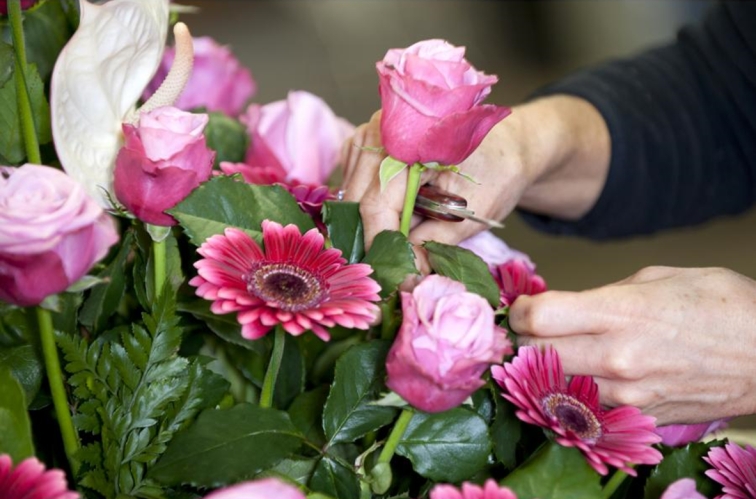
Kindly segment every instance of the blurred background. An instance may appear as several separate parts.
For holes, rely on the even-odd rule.
[[[444,38],[454,44],[467,46],[467,58],[480,70],[498,75],[500,80],[488,101],[509,106],[527,97],[533,90],[579,68],[610,58],[625,57],[643,49],[673,41],[680,26],[701,19],[711,2],[702,0],[571,0],[549,1],[417,0],[186,0],[182,2],[200,7],[200,13],[183,16],[195,36],[210,35],[223,44],[230,45],[243,64],[251,69],[259,87],[255,102],[264,103],[284,98],[290,89],[303,89],[323,97],[338,114],[359,125],[380,107],[374,63],[390,48],[405,47],[426,38]],[[756,211],[738,217],[713,220],[701,226],[619,241],[598,243],[536,233],[514,215],[507,220],[507,228],[498,233],[508,244],[529,254],[552,289],[580,290],[619,280],[648,265],[692,266],[725,266],[756,279]]]

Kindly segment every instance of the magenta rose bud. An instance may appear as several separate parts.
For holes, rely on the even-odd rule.
[[[193,38],[194,54],[194,64],[190,78],[174,106],[183,110],[203,107],[210,111],[219,111],[234,117],[241,113],[249,99],[253,98],[257,88],[249,70],[243,67],[227,46],[220,45],[210,37]],[[157,90],[164,80],[175,58],[176,52],[175,47],[167,47],[160,65],[156,74],[146,89],[143,96],[145,100]]]
[[[504,355],[513,352],[505,330],[495,325],[493,310],[485,299],[476,294],[467,292],[463,284],[443,276],[429,275],[410,293],[402,292],[403,323],[386,360],[387,375],[387,386],[415,407],[427,412],[441,412],[460,405],[475,391],[485,384],[480,375],[492,364],[500,363]]]
[[[263,106],[251,105],[241,119],[249,131],[251,144],[245,159],[246,168],[231,170],[224,169],[225,173],[241,172],[246,178],[245,169],[252,169],[262,167],[278,167],[287,173],[285,182],[324,185],[337,166],[343,142],[354,133],[354,126],[344,119],[337,117],[327,104],[317,96],[304,91],[291,91],[286,99],[270,103]]]
[[[22,306],[38,305],[48,296],[63,291],[86,274],[96,262],[103,258],[118,239],[115,222],[98,204],[87,195],[83,187],[60,170],[45,166],[27,164],[20,167],[0,167],[0,300]]]
[[[498,81],[497,77],[479,72],[464,58],[466,48],[454,46],[443,40],[434,39],[419,42],[405,49],[391,49],[376,65],[379,76],[379,90],[382,103],[381,127],[382,142],[389,156],[408,164],[435,162],[444,165],[459,164],[473,152],[493,126],[511,113],[510,108],[480,104],[491,91],[491,86]]]
[[[123,124],[125,143],[117,156],[114,178],[114,186],[117,199],[140,220],[154,225],[169,226],[177,224],[175,219],[164,212],[180,202],[201,183],[209,179],[212,172],[215,153],[207,147],[203,131],[208,122],[208,115],[188,113],[172,107],[163,107],[141,115],[137,126]]]
[[[729,419],[720,419],[714,421],[696,424],[681,424],[669,425],[656,428],[656,433],[662,437],[662,444],[670,446],[680,446],[699,441],[705,436],[709,434],[726,428]]]
[[[0,0],[0,15],[7,16],[8,14],[8,0]],[[20,4],[23,11],[33,6],[38,0],[21,0]]]
[[[297,488],[275,478],[267,478],[254,481],[245,482],[224,488],[216,491],[206,496],[205,499],[305,499],[305,495]]]

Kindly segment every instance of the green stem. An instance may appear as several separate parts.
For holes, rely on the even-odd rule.
[[[617,470],[606,484],[602,491],[602,499],[609,499],[615,492],[628,476],[626,473],[620,470]]]
[[[80,446],[80,442],[71,417],[58,354],[54,339],[52,319],[49,311],[40,307],[36,307],[36,314],[47,374],[55,410],[62,436],[65,452],[74,475],[78,474],[79,465],[78,460],[74,457]]]
[[[166,246],[165,239],[158,241],[153,241],[153,253],[154,275],[155,295],[155,299],[159,298],[162,292],[166,277]]]
[[[425,167],[419,163],[415,163],[409,167],[407,183],[407,187],[404,204],[402,212],[400,229],[401,233],[407,236],[409,235],[411,220],[420,184],[420,180],[421,174]]]
[[[380,454],[378,459],[378,463],[389,463],[391,460],[399,443],[405,432],[414,413],[408,409],[404,409],[395,424],[387,440],[385,445]]]
[[[17,98],[17,103],[21,125],[21,129],[27,158],[30,163],[41,164],[41,157],[27,84],[27,63],[20,0],[11,0],[8,4],[8,12],[15,55],[15,67],[14,76]]]
[[[283,357],[285,341],[285,331],[280,325],[276,327],[275,333],[273,349],[268,367],[264,378],[262,390],[260,397],[259,407],[266,408],[272,407],[273,399],[274,389]]]

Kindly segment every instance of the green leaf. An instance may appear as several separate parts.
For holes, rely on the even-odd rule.
[[[51,73],[58,55],[72,34],[72,30],[62,6],[60,0],[47,0],[37,4],[35,7],[24,12],[23,26],[28,62],[36,64],[42,80],[47,81]]]
[[[471,477],[485,466],[491,447],[487,426],[484,420],[476,413],[465,408],[456,408],[445,412],[432,414],[420,413],[414,414],[396,450],[397,453],[410,459],[416,472],[435,481],[458,482]]]
[[[0,137],[0,153],[10,164],[18,164],[26,157],[21,134],[20,119],[17,108],[15,79],[11,78],[0,87],[0,130],[4,130]],[[50,125],[50,111],[44,92],[44,86],[35,65],[27,65],[27,86],[31,102],[32,114],[40,144],[46,144],[52,140]],[[0,41],[0,61],[7,60],[7,51],[13,49]]]
[[[428,240],[423,246],[427,251],[431,267],[439,274],[451,278],[464,284],[469,292],[478,294],[488,300],[493,307],[499,307],[499,289],[485,262],[471,251],[455,246],[448,245]]]
[[[321,424],[323,411],[328,395],[328,386],[322,386],[313,390],[300,394],[292,403],[288,410],[292,422],[305,437],[309,441],[320,447],[325,446],[326,440]]]
[[[414,261],[415,257],[411,246],[406,237],[399,232],[386,230],[378,234],[363,261],[373,267],[374,273],[370,276],[381,285],[381,297],[386,297],[393,293],[409,274],[418,274]]]
[[[702,443],[692,443],[680,448],[664,448],[664,460],[653,469],[646,483],[644,494],[644,499],[658,499],[670,484],[679,479],[686,477],[693,478],[696,482],[696,490],[707,497],[712,497],[722,488],[703,473],[710,467],[703,459],[712,448],[724,445],[724,441],[719,440]]]
[[[181,312],[186,312],[205,323],[212,332],[225,341],[252,351],[260,355],[267,355],[268,351],[263,342],[258,340],[249,340],[241,336],[241,326],[236,318],[236,314],[231,314],[217,315],[210,310],[210,302],[206,300],[201,299],[188,302],[183,302],[178,305]]]
[[[261,222],[267,218],[283,225],[294,224],[303,232],[315,227],[312,219],[302,212],[292,195],[280,186],[261,186],[244,183],[228,176],[218,176],[204,183],[196,189],[182,202],[167,212],[175,217],[195,245],[199,246],[210,236],[223,233],[226,227],[238,227],[260,242],[262,234]]]
[[[554,442],[548,442],[527,461],[504,478],[501,483],[515,491],[519,499],[603,499],[602,490],[598,473],[590,467],[585,458],[579,450],[575,448],[562,447]]]
[[[206,138],[208,147],[216,152],[215,163],[216,169],[221,161],[234,162],[243,162],[245,157],[249,142],[249,136],[245,126],[238,121],[220,112],[208,112],[209,122],[205,129],[204,134]]]
[[[314,492],[319,492],[337,499],[355,499],[360,497],[360,492],[359,481],[353,469],[344,465],[339,461],[328,456],[324,456],[318,463],[313,474],[310,484],[310,489]]]
[[[284,409],[288,407],[296,397],[304,391],[305,381],[305,370],[304,359],[300,351],[297,338],[287,333],[284,337],[285,345],[281,365],[274,389],[274,401],[275,407]]]
[[[293,458],[285,459],[281,461],[273,467],[254,477],[257,479],[267,477],[277,477],[283,480],[294,483],[301,486],[305,486],[310,481],[318,461],[316,458],[300,458]]]
[[[18,347],[6,348],[0,348],[0,368],[9,369],[14,378],[19,382],[23,389],[25,394],[25,399],[29,404],[34,399],[41,386],[44,369],[42,360],[37,354],[32,345],[23,345]]]
[[[359,203],[326,201],[323,206],[323,220],[327,228],[332,245],[341,251],[344,258],[351,264],[359,262],[364,256],[364,238],[363,227],[359,211]]]
[[[383,380],[385,373],[385,359],[390,345],[382,340],[351,347],[336,363],[335,375],[331,390],[323,412],[323,425],[329,446],[339,443],[351,442],[371,431],[375,430],[393,421],[397,412],[395,408],[369,404],[376,400],[380,391],[384,387]]]
[[[493,444],[493,448],[495,455],[500,462],[509,469],[513,469],[516,465],[516,449],[521,436],[521,424],[515,413],[515,409],[513,405],[502,397],[496,390],[491,390],[496,403],[496,412],[494,421],[491,427],[491,433]]]
[[[149,472],[150,477],[167,485],[187,484],[208,487],[232,483],[251,477],[263,470],[271,467],[294,452],[302,444],[302,438],[285,412],[245,404],[241,404],[229,410],[208,410],[203,412],[192,426],[175,436],[165,453]]]
[[[2,367],[0,371],[0,454],[9,454],[15,464],[26,458],[35,455],[31,436],[31,428],[23,389],[20,384],[12,375],[9,369]]]
[[[381,193],[385,190],[389,182],[407,168],[408,164],[400,161],[389,156],[386,156],[380,164],[379,176]]]
[[[0,43],[0,88],[4,86],[7,82],[12,81],[14,69],[14,60],[15,62],[14,52],[12,46],[6,43]]]
[[[133,231],[127,231],[120,245],[118,253],[111,263],[97,275],[105,282],[95,286],[83,304],[78,318],[82,324],[97,332],[101,331],[107,326],[107,321],[119,306],[124,295],[126,286],[125,269],[133,244]]]

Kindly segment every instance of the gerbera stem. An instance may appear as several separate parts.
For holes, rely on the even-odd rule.
[[[624,481],[628,476],[626,473],[621,470],[617,470],[608,481],[603,489],[602,494],[602,499],[609,499]]]
[[[414,413],[408,409],[404,409],[395,424],[378,458],[378,463],[389,463],[393,456],[397,447],[407,428]]]
[[[274,342],[273,349],[268,367],[264,378],[262,390],[260,397],[259,407],[266,408],[272,407],[273,399],[274,389],[283,357],[285,341],[285,331],[280,325],[275,328]]]
[[[155,299],[158,299],[161,295],[166,277],[166,246],[165,239],[158,241],[153,240],[152,246],[153,248],[153,263],[154,275]]]
[[[401,233],[408,236],[410,230],[411,220],[420,184],[421,174],[425,167],[419,163],[415,163],[409,167],[407,183],[407,187],[404,204],[402,212],[400,228]]]
[[[46,370],[55,410],[62,436],[65,452],[74,475],[78,474],[79,464],[75,456],[80,444],[69,409],[67,396],[64,384],[58,353],[54,339],[52,319],[49,311],[40,307],[36,307],[36,313]]]
[[[17,97],[17,105],[20,118],[22,135],[28,162],[37,164],[41,164],[41,158],[38,141],[27,84],[28,79],[26,71],[27,65],[20,0],[11,0],[8,4],[8,12],[11,29],[11,33],[15,55],[15,64],[14,79]]]

